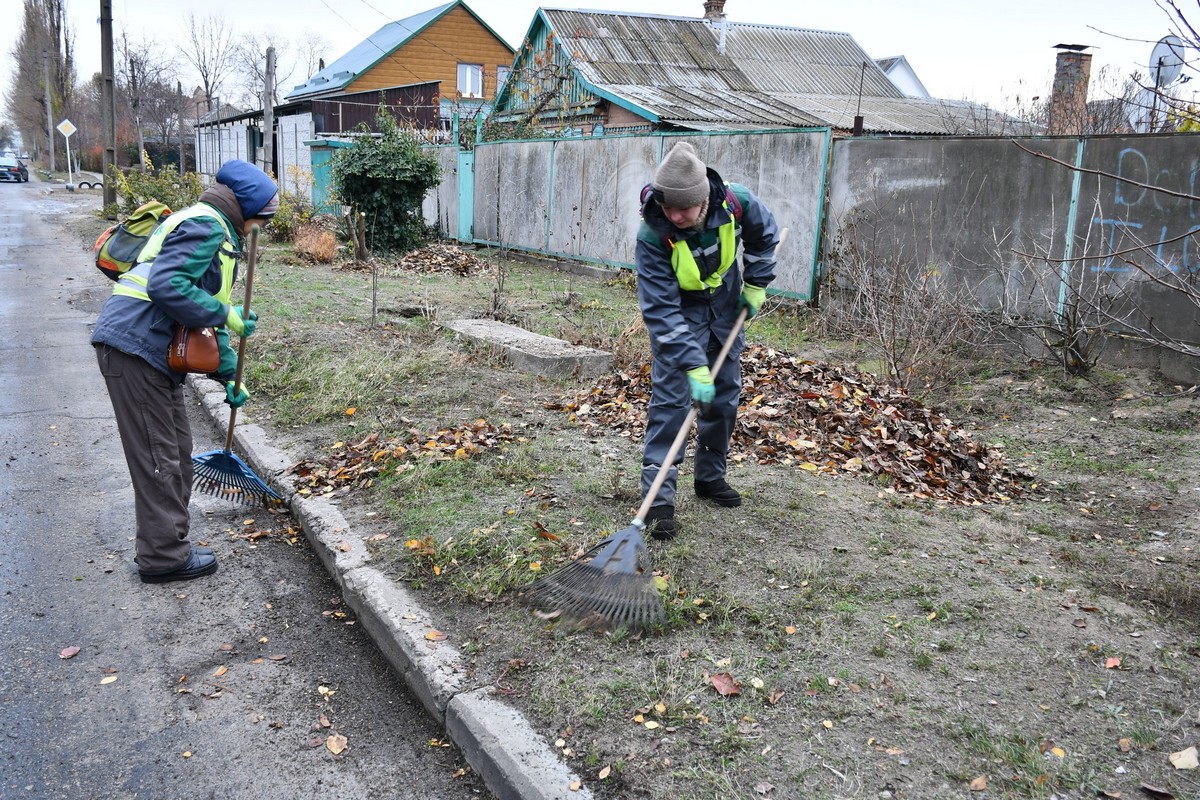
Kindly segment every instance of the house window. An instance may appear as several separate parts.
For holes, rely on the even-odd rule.
[[[511,70],[510,66],[501,65],[497,67],[497,79],[496,92],[498,93],[510,74]]]
[[[482,65],[474,64],[465,64],[459,63],[457,69],[457,90],[460,96],[470,98],[479,98],[483,97],[482,86]]]

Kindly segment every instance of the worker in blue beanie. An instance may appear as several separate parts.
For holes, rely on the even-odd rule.
[[[212,549],[189,544],[189,505],[192,483],[192,438],[183,393],[185,374],[173,371],[168,364],[168,348],[176,324],[191,328],[215,327],[220,351],[220,366],[208,376],[224,385],[228,404],[236,408],[245,403],[250,393],[235,381],[237,356],[229,341],[229,333],[248,338],[255,330],[257,315],[232,303],[231,296],[243,243],[253,226],[265,227],[278,208],[279,196],[275,181],[255,164],[233,159],[220,168],[214,185],[203,192],[196,204],[164,217],[147,242],[134,267],[120,277],[100,313],[91,338],[113,407],[134,491],[136,530],[136,560],[141,581],[151,583],[189,580],[216,572],[217,562]]]

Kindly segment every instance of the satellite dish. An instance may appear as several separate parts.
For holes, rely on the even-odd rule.
[[[1158,41],[1151,53],[1149,65],[1150,72],[1156,87],[1166,86],[1174,82],[1179,76],[1181,72],[1185,47],[1181,39],[1174,35],[1167,35]]]

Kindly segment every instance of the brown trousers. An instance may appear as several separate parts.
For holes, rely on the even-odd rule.
[[[192,485],[192,437],[184,399],[184,388],[140,358],[99,343],[96,348],[100,370],[106,381],[134,491],[136,524],[136,551],[139,570],[150,573],[170,571],[182,565],[189,556],[189,504]]]

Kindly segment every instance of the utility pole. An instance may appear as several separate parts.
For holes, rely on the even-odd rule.
[[[52,117],[51,95],[48,64],[49,60],[47,47],[43,49],[44,95],[44,101],[46,109],[47,136],[49,155],[49,168],[52,173],[56,170],[55,155],[54,129]]]
[[[181,81],[177,81],[178,108],[177,112],[179,141],[179,170],[181,177],[186,171],[186,159],[185,146],[184,123],[184,102]]]
[[[274,171],[274,127],[273,98],[275,87],[275,62],[276,56],[274,47],[268,47],[266,53],[266,66],[264,100],[264,121],[263,125],[264,169],[269,172]]]
[[[138,79],[139,60],[135,57],[129,57],[129,64],[131,101],[138,140],[138,167],[141,172],[146,172],[146,157],[143,131],[140,116],[140,90]]]
[[[112,175],[116,168],[115,123],[115,106],[112,23],[112,0],[100,0],[101,13],[100,18],[101,35],[102,89],[101,109],[104,122],[104,144],[102,154],[103,186],[103,207],[112,209],[116,208],[116,187]]]

